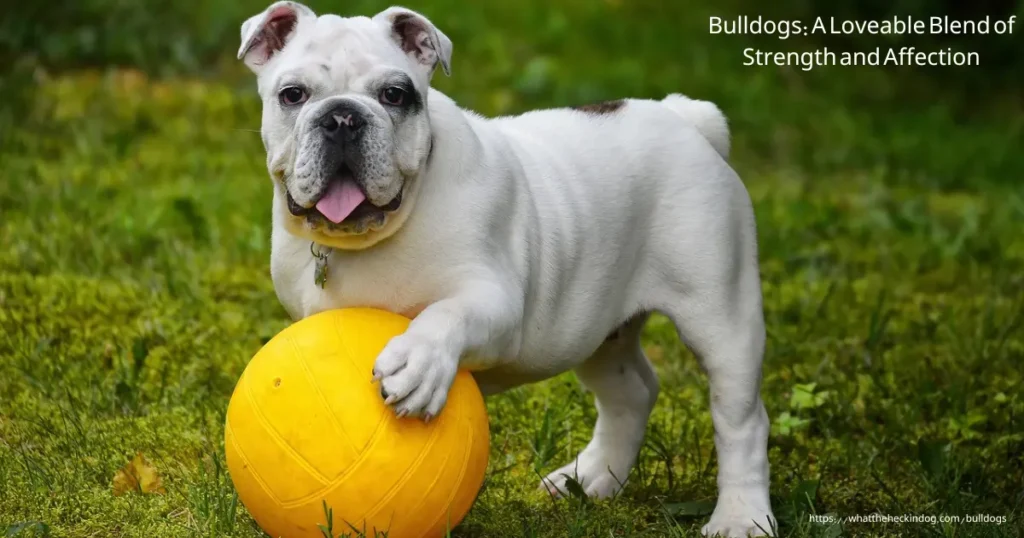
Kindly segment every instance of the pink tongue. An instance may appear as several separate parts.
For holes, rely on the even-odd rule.
[[[327,193],[317,202],[316,207],[326,218],[335,223],[340,223],[355,210],[357,206],[365,200],[365,196],[352,179],[332,180],[329,185]]]

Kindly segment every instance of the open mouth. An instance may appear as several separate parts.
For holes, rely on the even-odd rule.
[[[286,194],[289,210],[295,216],[319,216],[335,224],[341,224],[345,222],[353,222],[385,212],[395,211],[399,208],[402,200],[402,192],[384,206],[376,206],[369,201],[362,187],[355,179],[350,169],[343,165],[337,174],[330,179],[325,190],[312,208],[307,208],[300,205],[293,199],[290,193]]]

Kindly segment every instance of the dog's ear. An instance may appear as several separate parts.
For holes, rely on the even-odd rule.
[[[280,1],[272,4],[263,12],[248,19],[241,27],[241,44],[238,55],[253,72],[258,73],[274,54],[282,50],[289,40],[293,37],[300,22],[310,18],[315,19],[316,15],[311,9],[299,3],[290,1]]]
[[[439,64],[446,75],[450,75],[450,63],[452,51],[452,41],[440,31],[424,16],[406,8],[396,6],[389,8],[374,16],[374,20],[384,24],[390,31],[393,38],[403,50],[431,71]]]

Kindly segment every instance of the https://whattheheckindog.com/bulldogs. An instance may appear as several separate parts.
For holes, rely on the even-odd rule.
[[[398,415],[431,418],[441,411],[458,368],[470,369],[486,395],[572,370],[595,398],[598,414],[592,439],[573,461],[550,473],[541,484],[557,496],[572,475],[590,496],[608,497],[623,487],[636,460],[659,389],[657,377],[639,342],[642,328],[651,312],[667,315],[708,375],[718,466],[718,500],[704,534],[734,536],[772,534],[775,523],[769,502],[768,419],[760,394],[765,337],[754,216],[748,192],[728,162],[729,134],[725,118],[714,104],[673,94],[660,100],[626,100],[489,119],[466,110],[429,85],[436,70],[450,73],[453,45],[444,33],[418,12],[394,6],[372,17],[319,16],[302,4],[278,1],[244,23],[239,57],[256,73],[263,106],[261,130],[273,186],[272,279],[279,299],[294,320],[330,309],[358,306],[380,308],[413,318],[408,330],[387,344],[366,379],[379,382],[382,396]]]

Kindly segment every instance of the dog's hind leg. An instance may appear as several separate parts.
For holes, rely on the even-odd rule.
[[[658,379],[640,344],[640,334],[648,315],[638,315],[628,322],[575,371],[583,386],[594,394],[598,415],[592,439],[574,461],[551,473],[542,482],[542,487],[556,495],[564,495],[566,476],[579,482],[589,497],[608,497],[617,492],[625,483],[642,444],[649,416],[658,394]]]
[[[662,268],[668,270],[659,277],[652,296],[656,309],[666,314],[675,324],[681,338],[700,360],[707,375],[710,389],[710,410],[715,432],[718,469],[718,501],[710,520],[702,531],[708,536],[741,537],[773,533],[774,520],[769,499],[769,468],[767,456],[769,421],[760,393],[763,357],[766,340],[754,221],[749,200],[738,179],[718,191],[719,203],[704,205],[716,209],[695,216],[701,227],[700,233],[683,233],[663,240],[676,242],[676,250],[663,248]]]

